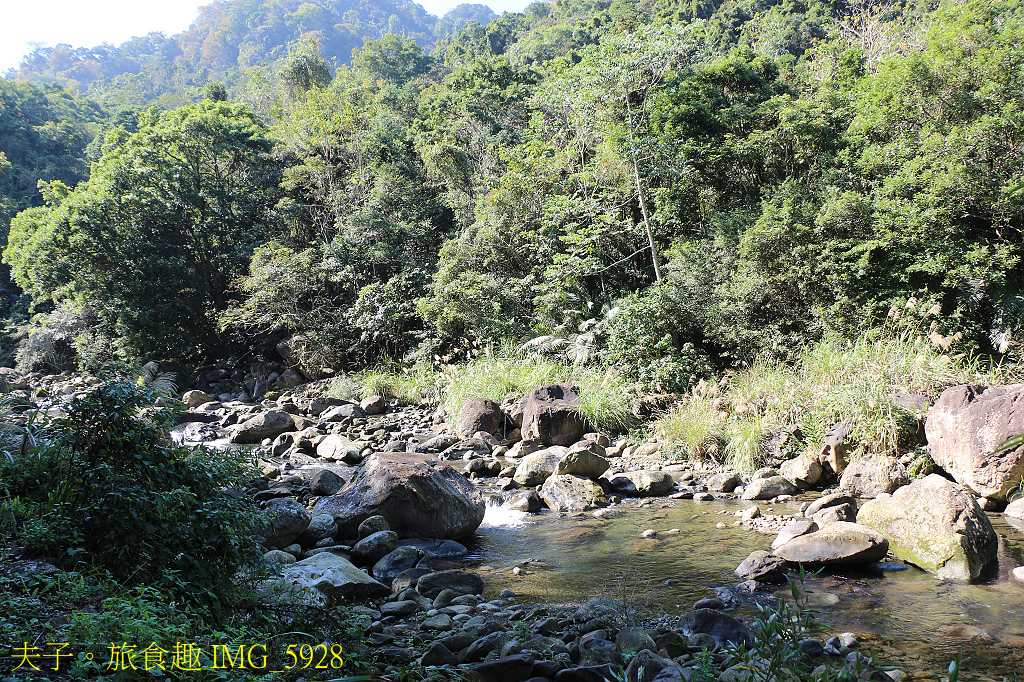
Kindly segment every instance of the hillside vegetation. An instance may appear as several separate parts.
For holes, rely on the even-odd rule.
[[[261,45],[229,37],[231,24],[270,25],[255,3],[224,2],[206,8],[191,30],[173,39],[182,53],[153,58],[160,67],[223,75],[226,82],[166,81],[179,100],[144,110],[123,103],[155,100],[111,97],[100,107],[56,87],[3,81],[6,100],[47,112],[1,136],[3,186],[12,226],[4,258],[21,290],[9,349],[22,370],[155,359],[185,372],[216,359],[242,364],[273,356],[276,342],[293,336],[303,371],[313,379],[395,360],[441,367],[503,345],[521,346],[559,362],[615,371],[646,388],[682,393],[702,380],[754,361],[787,363],[817,341],[856,340],[910,300],[931,314],[930,336],[938,348],[1010,362],[1018,359],[1021,318],[1020,231],[1024,205],[1024,11],[1019,1],[867,4],[860,2],[635,2],[540,2],[482,24],[473,20],[426,52],[429,31],[386,32],[384,24],[350,34],[371,37],[345,65],[330,60],[348,48],[336,23],[318,33],[301,28]],[[57,124],[84,131],[57,172],[32,141]],[[243,54],[282,55],[277,65],[242,72]],[[204,62],[215,22],[231,49]],[[44,80],[54,75],[41,66],[17,76]],[[33,172],[45,181],[38,195],[27,192]]]

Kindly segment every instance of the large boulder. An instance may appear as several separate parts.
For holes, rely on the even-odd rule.
[[[577,512],[607,506],[609,502],[600,486],[588,478],[570,474],[557,474],[551,476],[545,481],[540,489],[540,496],[552,511],[560,511]]]
[[[791,495],[799,492],[797,486],[788,479],[780,475],[776,475],[752,480],[745,488],[741,497],[745,500],[762,500],[771,499],[781,495]]]
[[[842,474],[840,481],[841,489],[858,498],[874,498],[883,493],[891,493],[909,482],[905,466],[895,456],[880,454],[873,454],[863,456],[849,463]]]
[[[868,527],[859,524],[839,521],[829,524],[816,531],[798,536],[774,550],[774,554],[787,561],[794,562],[826,565],[860,563],[868,563],[884,559],[889,547],[886,537]]]
[[[955,480],[980,496],[1002,500],[1019,483],[1024,472],[1024,443],[1019,443],[1014,447],[999,449],[1010,438],[1024,434],[1024,385],[993,387],[962,385],[945,390],[930,411],[925,426],[930,455],[937,465],[953,476]]]
[[[558,464],[567,453],[566,448],[557,446],[545,449],[525,457],[520,461],[513,476],[513,480],[524,486],[536,486],[541,484],[556,471]]]
[[[968,490],[934,473],[898,490],[893,495],[882,495],[864,504],[858,514],[859,522],[885,535],[893,552],[902,559],[942,577],[965,580],[977,578],[987,564],[996,557],[997,537],[988,518]]]
[[[256,444],[266,439],[272,439],[283,433],[297,430],[293,416],[282,410],[271,410],[257,415],[250,418],[237,427],[231,437],[231,442],[238,444]]]
[[[617,474],[609,479],[609,483],[613,492],[630,497],[645,497],[662,496],[667,494],[674,488],[674,481],[670,473],[662,471],[653,471],[644,470]]]
[[[498,403],[488,399],[478,398],[471,398],[463,406],[459,412],[456,422],[455,431],[460,438],[466,439],[471,438],[478,432],[483,432],[498,436],[504,436],[505,430],[506,418]]]
[[[752,639],[750,632],[741,621],[718,610],[701,608],[685,613],[677,619],[675,627],[679,632],[687,637],[698,634],[706,634],[711,636],[719,646],[732,645],[737,645],[741,643],[750,643]]]
[[[579,410],[582,401],[570,385],[553,384],[537,388],[528,394],[523,414],[521,432],[524,440],[538,440],[550,445],[568,446],[576,442],[586,431],[586,422]]]
[[[377,453],[367,458],[355,477],[335,495],[321,499],[313,510],[315,514],[328,513],[334,516],[339,526],[339,537],[354,537],[361,522],[373,515],[383,516],[391,529],[401,538],[423,537],[442,538],[457,538],[472,534],[484,519],[485,503],[475,486],[450,466],[427,454],[415,453]]]

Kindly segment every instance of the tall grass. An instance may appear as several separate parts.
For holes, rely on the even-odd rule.
[[[500,403],[510,394],[520,396],[540,386],[555,383],[570,383],[578,387],[581,400],[580,411],[594,429],[605,431],[618,431],[626,428],[634,421],[628,382],[613,369],[564,365],[547,358],[515,350],[507,350],[500,353],[480,356],[464,364],[443,368],[446,385],[443,391],[442,404],[448,414],[456,415],[466,401],[474,397],[490,399]]]
[[[945,387],[970,382],[996,383],[1010,377],[1006,368],[985,370],[975,358],[949,352],[958,339],[941,335],[933,318],[939,314],[937,307],[920,314],[912,300],[905,309],[893,309],[885,324],[852,340],[830,337],[811,345],[793,365],[762,359],[730,377],[718,401],[710,399],[706,385],[699,386],[685,401],[661,418],[655,426],[672,447],[696,459],[717,458],[717,451],[704,445],[721,438],[725,443],[722,460],[738,470],[756,468],[763,460],[763,441],[773,427],[797,423],[810,443],[819,442],[834,423],[845,422],[852,426],[851,438],[869,452],[896,454],[912,446],[917,431],[917,417],[893,401],[897,394],[921,395],[933,402]]]

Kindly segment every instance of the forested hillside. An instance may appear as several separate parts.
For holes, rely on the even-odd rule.
[[[496,16],[485,4],[460,4],[440,19],[427,13],[421,5],[407,0],[288,0],[271,2],[264,0],[220,0],[204,6],[188,31],[170,37],[155,32],[117,45],[105,44],[89,48],[64,45],[35,47],[7,77],[14,79],[56,83],[81,90],[106,106],[117,107],[157,104],[169,108],[198,99],[203,84],[214,79],[242,87],[249,81],[275,71],[288,52],[288,46],[306,40],[318,41],[324,59],[338,65],[350,62],[353,50],[388,33],[401,34],[427,49],[471,20],[485,24]]]
[[[883,321],[913,298],[920,309],[942,310],[931,332],[935,344],[1015,359],[1021,330],[1021,222],[1024,215],[1024,9],[1020,0],[882,4],[788,0],[535,2],[522,13],[467,24],[432,50],[428,19],[412,5],[358,10],[362,28],[339,29],[338,6],[302,4],[287,16],[321,9],[331,16],[274,39],[253,27],[292,26],[261,5],[233,1],[213,4],[158,60],[159,47],[140,51],[138,78],[168,69],[163,109],[137,110],[109,97],[102,109],[55,87],[2,82],[10,101],[41,103],[0,117],[0,146],[19,180],[2,185],[15,216],[4,258],[37,314],[18,333],[22,368],[155,359],[187,369],[220,357],[242,362],[273,355],[276,342],[297,336],[304,371],[315,377],[392,360],[445,363],[488,345],[523,344],[580,364],[608,365],[649,387],[678,391],[702,378],[760,356],[790,359],[810,341],[833,335],[847,338]],[[65,124],[81,131],[104,129],[91,147],[92,171],[84,180],[86,132],[58,152],[76,158],[50,171],[46,126]],[[199,91],[199,72],[230,74],[279,54],[276,47],[301,36],[278,64]],[[43,60],[18,76],[44,80],[63,71]],[[346,66],[329,60],[372,36]],[[90,79],[92,93],[130,74]],[[389,32],[387,13],[402,18],[405,35]],[[50,184],[31,197],[32,174]]]

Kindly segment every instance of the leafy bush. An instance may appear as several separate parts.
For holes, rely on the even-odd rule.
[[[200,604],[218,614],[230,591],[234,574],[245,561],[256,556],[260,514],[236,489],[246,486],[255,471],[227,453],[170,446],[162,429],[168,416],[151,408],[156,395],[152,388],[117,379],[100,386],[72,403],[67,418],[59,421],[56,436],[24,456],[4,458],[0,463],[0,478],[6,482],[5,496],[38,505],[40,523],[21,526],[22,541],[35,553],[56,555],[59,562],[69,567],[82,563],[104,569],[124,584],[150,584],[190,604]]]

